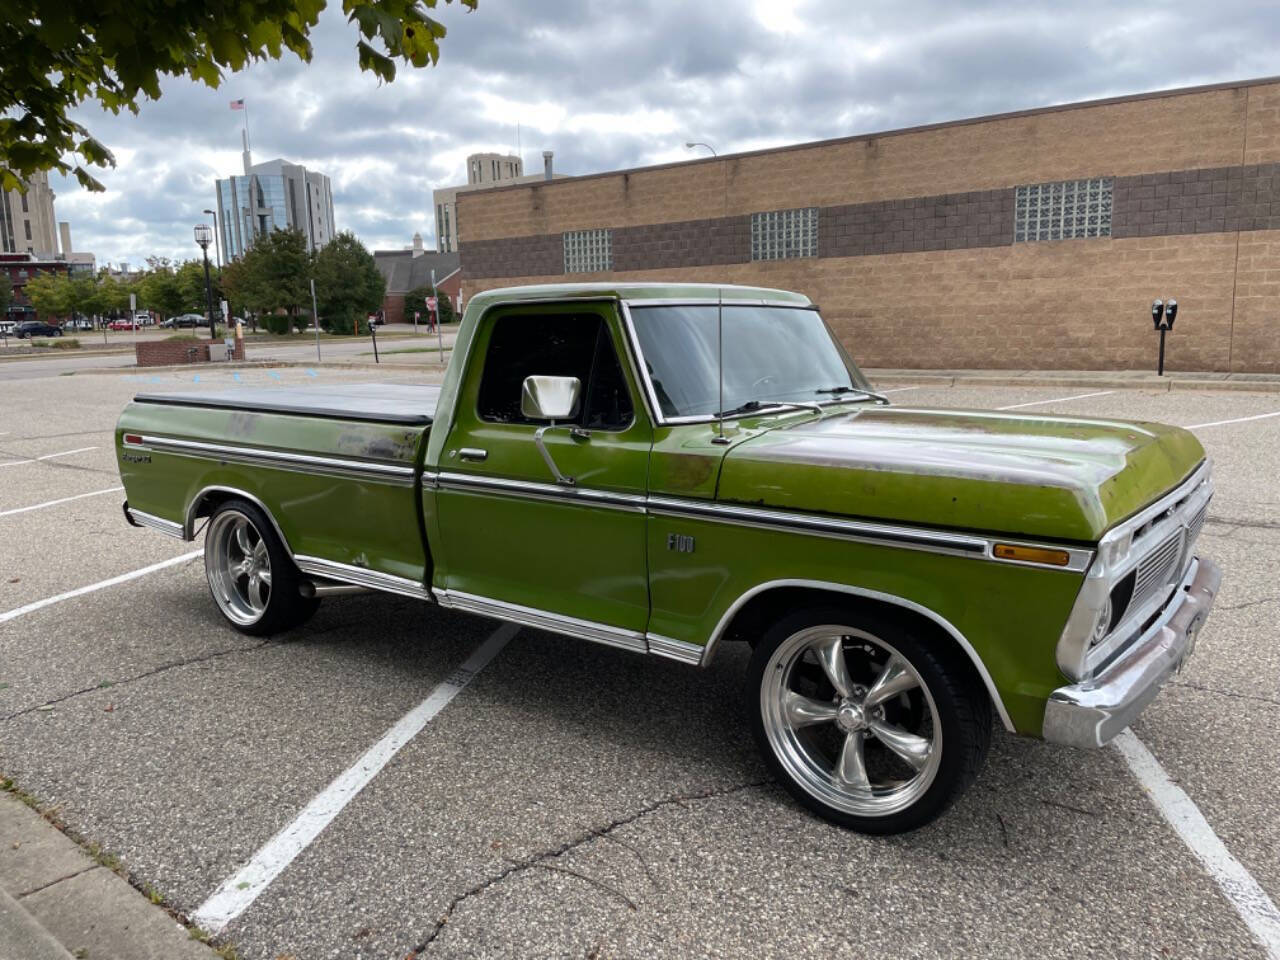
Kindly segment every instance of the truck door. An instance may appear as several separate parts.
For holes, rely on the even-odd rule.
[[[649,609],[645,547],[644,497],[652,430],[626,357],[617,309],[611,301],[574,304],[528,305],[493,309],[480,320],[471,361],[460,382],[453,424],[440,458],[436,501],[443,547],[444,603],[464,609],[544,623],[550,628],[641,651]],[[527,377],[577,377],[581,387],[577,414],[552,426],[522,413],[522,387]],[[561,478],[560,482],[535,443],[535,433],[544,426],[543,444]]]

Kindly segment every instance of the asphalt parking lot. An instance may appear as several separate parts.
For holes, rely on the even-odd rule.
[[[1268,942],[1266,904],[1226,885],[1169,823],[1120,750],[1072,751],[996,732],[986,772],[948,816],[913,835],[868,839],[810,817],[765,775],[739,706],[747,651],[728,647],[707,671],[522,629],[462,686],[457,670],[499,625],[404,598],[369,595],[329,598],[305,628],[263,641],[234,633],[209,599],[197,548],[124,524],[110,432],[121,407],[140,389],[191,387],[191,374],[88,374],[0,383],[0,773],[56,811],[70,829],[117,855],[135,884],[156,889],[175,913],[193,916],[311,802],[444,683],[454,694],[220,933],[244,958],[565,957],[1280,957],[1280,927]],[[1280,393],[1086,391],[1049,387],[930,387],[885,383],[896,403],[1147,419],[1194,427],[1215,461],[1217,492],[1198,548],[1224,566],[1224,587],[1192,661],[1141,717],[1133,732],[1269,903],[1280,902],[1280,751],[1280,651],[1276,627],[1280,596]],[[409,374],[293,368],[208,374],[202,384],[311,384]]]

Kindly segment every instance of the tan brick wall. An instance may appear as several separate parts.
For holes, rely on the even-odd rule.
[[[1280,84],[1117,102],[897,133],[750,155],[459,195],[458,214],[470,241],[594,227],[616,227],[697,219],[809,205],[820,206],[999,188],[1017,184],[1105,175],[1122,176],[1154,171],[1226,166],[1243,162],[1246,100],[1250,105],[1248,163],[1280,161]]]
[[[858,362],[864,366],[941,369],[968,368],[1154,369],[1158,341],[1148,311],[1152,298],[1173,296],[1180,301],[1179,317],[1167,341],[1166,366],[1172,370],[1225,370],[1232,355],[1237,369],[1280,370],[1280,344],[1276,343],[1274,318],[1280,299],[1280,237],[1256,250],[1258,266],[1249,272],[1254,319],[1244,322],[1238,307],[1233,352],[1231,315],[1235,235],[1211,234],[1204,236],[1064,241],[944,252],[783,261],[630,273],[627,278],[756,284],[800,291],[813,299]],[[556,282],[564,277],[529,277],[467,284],[467,293],[519,283]],[[608,275],[585,275],[584,281],[609,279]],[[1240,349],[1247,337],[1252,346],[1246,354]]]
[[[868,366],[933,368],[1154,369],[1158,339],[1148,317],[1152,298],[1175,296],[1182,307],[1166,353],[1172,370],[1280,372],[1280,176],[1247,165],[1280,163],[1280,82],[1089,105],[694,163],[471,194],[459,199],[469,238],[491,242],[591,227],[627,228],[811,205],[825,207],[974,191],[1086,176],[1117,177],[1117,204],[1132,206],[1118,222],[1123,237],[1012,244],[908,253],[882,253],[872,246],[861,256],[825,256],[802,260],[663,268],[567,279],[650,279],[762,284],[798,290],[811,296],[858,361]],[[527,282],[563,282],[565,274],[494,279],[468,270],[464,293]],[[1176,228],[1164,222],[1185,217],[1190,223]],[[847,251],[828,242],[826,253]]]

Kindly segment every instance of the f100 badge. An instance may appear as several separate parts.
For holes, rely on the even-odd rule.
[[[667,534],[667,548],[673,551],[687,553],[693,553],[695,548],[695,539],[691,536],[673,533]]]

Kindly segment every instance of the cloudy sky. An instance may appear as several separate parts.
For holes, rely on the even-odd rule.
[[[284,156],[332,177],[338,229],[351,229],[371,248],[403,248],[416,230],[434,245],[431,189],[465,182],[465,156],[476,151],[515,151],[518,123],[527,171],[539,169],[542,149],[555,150],[557,171],[575,174],[689,159],[686,140],[706,141],[725,153],[1113,95],[1265,76],[1280,72],[1280,16],[1265,4],[1194,0],[1149,3],[892,0],[482,0],[475,12],[442,3],[435,14],[448,26],[439,66],[418,71],[402,68],[394,84],[380,86],[356,67],[356,33],[333,0],[313,36],[315,57],[309,66],[291,57],[229,75],[218,91],[184,80],[169,80],[159,101],[145,103],[139,116],[112,117],[92,107],[76,114],[115,154],[119,166],[100,174],[106,194],[86,194],[71,180],[54,178],[57,217],[72,223],[74,249],[94,251],[99,263],[140,262],[151,253],[178,259],[196,256],[191,227],[214,202],[214,178],[240,172],[241,114],[228,109],[230,99],[246,98],[255,162]]]

